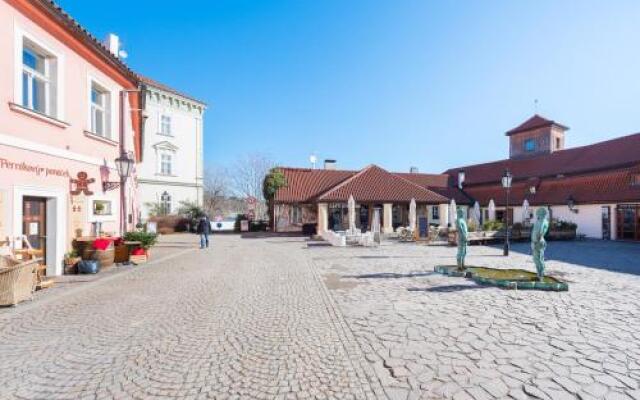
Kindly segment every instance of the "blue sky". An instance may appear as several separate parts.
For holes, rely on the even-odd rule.
[[[503,133],[535,113],[534,98],[539,100],[537,112],[569,126],[567,146],[577,146],[640,131],[640,2],[634,1],[413,1],[301,0],[297,1],[199,0],[181,2],[109,0],[109,7],[95,7],[96,2],[63,0],[61,6],[99,38],[113,31],[121,37],[129,54],[128,64],[136,70],[209,103],[205,118],[205,162],[209,165],[229,165],[240,156],[253,152],[267,153],[281,165],[307,166],[309,153],[314,152],[321,158],[335,158],[342,168],[360,168],[372,162],[400,172],[417,165],[424,172],[441,172],[450,167],[505,158],[508,144]]]

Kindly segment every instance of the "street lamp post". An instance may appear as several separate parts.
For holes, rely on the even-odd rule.
[[[509,223],[509,208],[510,190],[512,183],[513,178],[511,172],[507,169],[504,173],[502,180],[502,185],[506,190],[506,199],[505,222],[506,220],[505,229],[505,239],[503,251],[504,256],[509,256],[510,244],[509,238],[510,234]]]
[[[126,231],[127,221],[126,223],[127,214],[125,190],[126,181],[130,177],[133,167],[134,162],[133,158],[129,156],[129,154],[124,151],[122,151],[119,157],[114,160],[118,174],[120,178],[120,201],[121,210],[120,226],[122,236]]]

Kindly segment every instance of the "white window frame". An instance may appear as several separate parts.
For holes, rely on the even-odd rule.
[[[165,176],[176,176],[175,166],[176,162],[175,161],[175,157],[176,153],[173,151],[165,149],[158,150],[157,171],[158,175]],[[163,171],[163,157],[165,156],[170,157],[169,162],[169,168],[170,170],[168,174]]]
[[[113,141],[118,141],[118,135],[114,133],[118,123],[117,90],[91,75],[88,75],[87,82],[87,127],[87,131],[94,135],[112,140]],[[94,84],[107,94],[107,101],[108,103],[103,106],[108,108],[104,114],[104,125],[105,131],[101,134],[94,129],[93,114],[92,89]]]
[[[169,113],[163,112],[164,113],[159,113],[158,120],[158,134],[164,136],[173,137],[172,129],[173,127],[173,119],[171,115]],[[163,118],[168,118],[168,130],[166,133],[163,129],[163,128],[165,124],[163,122]]]
[[[64,120],[65,113],[64,100],[65,89],[64,70],[65,63],[64,54],[53,46],[40,39],[35,35],[28,32],[17,24],[14,29],[14,103],[34,112],[39,113],[58,120]],[[51,62],[45,59],[45,77],[48,82],[45,94],[45,113],[23,105],[23,73],[25,70],[23,63],[23,53],[24,45],[27,40],[50,58],[55,58],[55,76],[50,76],[53,74]],[[55,98],[51,98],[51,86],[55,87]],[[37,71],[32,71],[29,67],[28,72],[37,74]],[[51,110],[53,104],[55,104],[55,111]],[[32,80],[28,89],[32,87]]]
[[[173,196],[167,191],[163,191],[160,195],[159,199],[159,203],[161,208],[161,212],[163,215],[167,215],[171,214],[173,206]],[[168,197],[168,202],[167,200],[168,207],[165,207],[165,195]]]

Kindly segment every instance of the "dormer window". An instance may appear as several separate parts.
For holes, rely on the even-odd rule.
[[[525,152],[535,152],[536,150],[536,143],[535,139],[526,139],[524,143],[524,148]]]

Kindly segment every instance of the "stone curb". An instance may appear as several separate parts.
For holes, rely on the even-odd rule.
[[[564,282],[551,283],[547,282],[525,281],[517,281],[502,279],[496,279],[486,278],[478,276],[472,272],[468,271],[464,273],[454,269],[457,267],[443,266],[434,266],[434,272],[453,277],[464,277],[470,279],[479,284],[482,285],[494,286],[507,289],[526,290],[557,291],[555,292],[568,291],[568,284]]]

